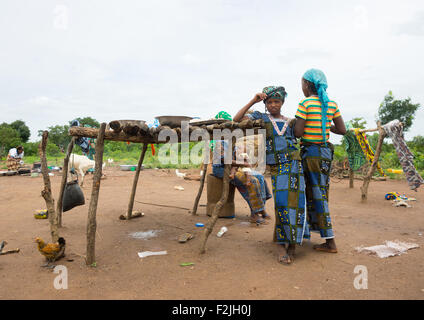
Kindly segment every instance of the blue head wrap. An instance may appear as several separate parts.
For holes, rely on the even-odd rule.
[[[321,70],[315,69],[308,69],[303,76],[304,79],[311,82],[315,85],[319,99],[322,105],[322,110],[321,114],[322,118],[322,128],[323,140],[326,144],[326,131],[327,115],[328,105],[329,99],[326,90],[328,87],[327,80],[325,74]]]

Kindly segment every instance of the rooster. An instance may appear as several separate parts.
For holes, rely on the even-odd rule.
[[[46,244],[42,239],[37,237],[35,241],[38,245],[38,249],[41,254],[46,258],[47,262],[48,263],[42,266],[43,267],[49,267],[50,263],[58,260],[63,257],[64,257],[66,243],[64,238],[60,237],[57,243],[48,243]]]

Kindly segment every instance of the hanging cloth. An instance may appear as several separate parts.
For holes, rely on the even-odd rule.
[[[355,127],[354,131],[356,138],[362,149],[363,153],[371,165],[374,159],[374,152],[371,147],[365,135],[365,133],[359,131],[361,130]],[[381,167],[379,163],[377,161],[377,168],[381,175],[381,176],[385,176],[385,174]]]
[[[395,149],[409,185],[412,190],[417,191],[421,184],[424,184],[424,180],[417,171],[414,165],[414,156],[408,147],[403,136],[403,129],[402,125],[399,120],[394,120],[383,126],[383,129],[392,140]]]

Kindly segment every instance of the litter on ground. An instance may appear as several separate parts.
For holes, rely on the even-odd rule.
[[[149,231],[141,232],[135,232],[130,234],[130,236],[137,239],[141,239],[146,240],[157,236],[157,234],[162,230],[147,230]]]
[[[361,253],[365,253],[371,255],[376,255],[381,258],[385,258],[394,256],[398,256],[405,253],[411,249],[419,248],[419,244],[401,242],[401,241],[396,240],[394,241],[385,241],[385,245],[379,245],[368,247],[357,247],[356,250]]]
[[[181,243],[185,243],[189,240],[193,239],[193,235],[190,233],[185,233],[181,235],[180,235],[178,239],[179,242]]]
[[[185,189],[181,186],[176,186],[173,188],[180,191],[184,191]]]
[[[145,258],[146,257],[151,256],[166,255],[167,253],[167,251],[161,251],[155,252],[149,251],[145,251],[143,252],[138,252],[138,256],[141,258]]]

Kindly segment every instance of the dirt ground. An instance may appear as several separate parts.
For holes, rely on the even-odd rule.
[[[102,181],[97,214],[98,232],[96,243],[97,268],[87,267],[84,258],[86,243],[86,225],[92,178],[88,175],[83,189],[87,203],[64,213],[64,226],[59,232],[67,241],[66,253],[73,262],[63,259],[56,263],[64,265],[68,268],[68,290],[56,290],[53,286],[56,275],[51,269],[41,268],[44,261],[32,239],[38,236],[50,241],[48,220],[34,220],[35,209],[45,209],[45,202],[41,196],[42,178],[18,176],[0,178],[0,240],[8,240],[7,249],[21,248],[21,253],[0,256],[0,299],[282,299],[424,299],[424,195],[422,190],[416,193],[409,190],[406,181],[372,182],[369,189],[369,200],[365,205],[360,202],[360,181],[355,181],[355,189],[349,189],[347,180],[332,180],[330,192],[330,207],[339,253],[330,254],[313,251],[312,245],[321,242],[318,233],[298,248],[295,262],[290,267],[277,263],[277,246],[272,242],[274,222],[262,227],[252,227],[248,223],[249,208],[238,192],[236,193],[236,219],[219,219],[208,241],[206,254],[199,255],[201,229],[194,227],[197,222],[206,223],[205,207],[200,207],[198,216],[194,217],[185,210],[136,204],[134,209],[143,211],[146,216],[130,221],[121,221],[117,218],[126,211],[134,172],[122,172],[112,168],[105,168],[107,178]],[[136,200],[146,202],[191,208],[199,185],[197,181],[186,181],[176,177],[173,171],[146,170],[141,173]],[[355,252],[356,247],[383,244],[385,240],[397,240],[418,243],[420,247],[400,256],[384,259]],[[417,199],[412,208],[396,208],[383,197],[389,191],[399,191]],[[366,266],[368,273],[368,290],[357,290],[354,286],[354,268],[358,265]],[[132,238],[130,233],[160,229],[156,237],[147,240]],[[168,255],[139,258],[136,252],[167,250]],[[177,237],[184,232],[192,232],[196,237],[185,244],[178,243]],[[50,179],[56,200],[61,177],[55,176]],[[229,230],[221,239],[215,235],[224,224]],[[267,211],[273,215],[273,200],[267,202]],[[206,204],[206,192],[204,192],[200,204]],[[177,185],[184,186],[184,191],[174,190]],[[179,266],[192,261],[194,266]]]

